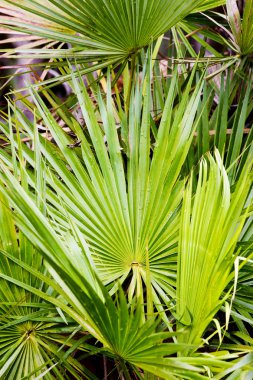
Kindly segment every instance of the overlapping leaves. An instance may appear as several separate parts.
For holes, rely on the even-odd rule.
[[[1,191],[11,204],[17,226],[48,262],[47,268],[54,281],[8,251],[2,252],[2,256],[51,287],[61,297],[55,297],[39,288],[36,283],[28,283],[19,277],[19,272],[0,275],[4,280],[56,306],[80,326],[99,341],[105,354],[119,359],[129,377],[137,367],[168,379],[178,376],[195,379],[205,378],[206,370],[203,365],[209,366],[209,372],[228,371],[234,365],[244,370],[244,359],[233,362],[216,360],[212,355],[174,358],[165,355],[196,350],[201,341],[199,335],[189,340],[194,346],[185,347],[187,332],[180,337],[182,325],[188,325],[190,330],[203,321],[201,336],[222,303],[220,299],[228,283],[232,279],[233,249],[240,236],[233,234],[238,223],[241,228],[248,213],[242,212],[252,181],[250,175],[250,155],[238,181],[231,190],[223,164],[217,153],[216,162],[209,156],[209,168],[203,162],[195,196],[196,202],[191,200],[194,195],[191,180],[186,191],[181,171],[190,148],[195,128],[198,124],[197,111],[201,115],[203,105],[201,101],[202,79],[195,85],[195,70],[189,77],[183,88],[179,88],[176,70],[170,83],[161,121],[157,127],[152,119],[151,66],[148,61],[144,81],[138,82],[131,96],[129,110],[125,111],[116,103],[108,85],[106,102],[97,86],[96,105],[92,101],[81,79],[72,77],[72,83],[82,114],[83,122],[78,122],[71,112],[45,90],[45,95],[60,117],[59,123],[37,93],[30,91],[34,102],[35,123],[29,121],[19,109],[11,104],[8,124],[0,123],[11,149],[1,150]],[[199,291],[204,286],[194,274],[199,267],[205,268],[205,253],[212,246],[215,259],[220,258],[221,264],[226,266],[229,258],[229,272],[217,270],[221,276],[217,292],[207,305],[208,277],[204,276],[206,292],[197,304]],[[159,313],[165,322],[166,329],[172,330],[171,317],[178,319],[179,332],[157,333],[154,311]],[[121,290],[115,300],[107,293],[117,294],[120,281],[128,294],[128,301]],[[188,294],[188,282],[183,279],[184,273],[191,281],[191,298]],[[163,342],[165,338],[182,341],[183,345]],[[187,261],[190,250],[192,258],[198,253],[192,266]],[[227,226],[218,224],[215,218],[216,211],[221,213],[219,221]],[[232,250],[223,249],[224,236],[227,232],[226,243]],[[241,354],[225,355],[225,360],[234,358]],[[203,218],[210,216],[207,231]],[[38,134],[38,128],[46,128],[46,134]],[[176,267],[179,237],[179,267]],[[183,214],[180,205],[184,198]],[[217,227],[225,229],[222,235]],[[201,207],[204,214],[196,212]],[[230,192],[234,200],[229,202]],[[137,298],[137,309],[133,307]],[[213,203],[208,201],[212,194]]]
[[[247,214],[247,209],[243,211],[252,183],[251,173],[252,157],[249,157],[233,192],[231,193],[228,177],[216,150],[216,163],[210,155],[207,163],[204,159],[201,164],[197,188],[193,202],[192,182],[191,178],[184,196],[181,221],[179,246],[177,290],[177,311],[180,323],[186,326],[187,333],[183,337],[185,342],[195,344],[200,343],[202,334],[224,302],[224,290],[230,281],[236,277],[235,263],[239,252],[237,245]]]
[[[46,271],[42,257],[21,231],[17,234],[7,199],[1,194],[0,213],[0,224],[1,228],[0,237],[1,243],[0,266],[0,379],[17,379],[26,378],[35,379],[39,375],[44,374],[44,379],[63,379],[63,371],[67,371],[76,378],[90,374],[78,361],[71,357],[71,347],[77,343],[72,339],[78,330],[77,326],[69,316],[63,316],[60,309],[55,307],[54,303],[47,302],[46,296],[57,299],[60,294],[52,289],[49,277],[46,283],[43,278]],[[45,294],[45,298],[30,291],[34,286]],[[32,268],[32,272],[26,271],[27,266]],[[18,265],[18,261],[22,261],[23,267]],[[35,270],[37,276],[32,275]],[[61,368],[57,365],[61,361]],[[78,344],[81,346],[82,340]]]
[[[16,53],[21,52],[23,56],[50,58],[74,58],[82,61],[99,62],[102,66],[106,66],[110,63],[116,63],[123,62],[133,55],[138,53],[140,49],[149,45],[179,21],[193,11],[202,10],[220,5],[224,1],[189,1],[177,0],[172,2],[167,0],[139,0],[135,1],[123,0],[119,1],[103,0],[88,0],[76,1],[64,0],[60,2],[52,0],[43,3],[33,0],[18,1],[0,1],[8,14],[8,4],[15,8],[35,15],[35,22],[30,22],[27,16],[23,22],[19,18],[11,17],[1,17],[2,24],[22,32],[35,35],[47,39],[70,44],[72,48],[65,50],[39,49],[17,49]]]
[[[152,276],[154,297],[158,300],[158,294],[166,304],[169,300],[168,295],[174,297],[176,263],[175,248],[177,241],[179,222],[177,215],[183,192],[183,182],[179,180],[180,172],[190,146],[195,124],[195,114],[199,101],[202,84],[201,80],[191,96],[190,92],[194,77],[193,73],[183,94],[179,107],[173,107],[176,91],[177,73],[173,78],[154,147],[151,141],[150,108],[151,104],[151,88],[149,66],[143,104],[141,95],[145,87],[137,85],[131,99],[128,122],[126,125],[126,114],[121,115],[119,133],[110,91],[108,88],[106,107],[100,94],[98,98],[99,114],[95,110],[84,85],[73,77],[73,84],[86,125],[85,131],[71,115],[65,114],[64,119],[81,142],[81,149],[68,147],[74,141],[61,128],[40,98],[34,92],[32,95],[39,112],[57,145],[51,144],[46,137],[39,136],[40,150],[46,161],[46,199],[51,217],[64,229],[68,228],[69,218],[73,218],[90,247],[93,257],[102,279],[105,283],[112,283],[116,280],[124,281],[130,275],[129,298],[135,293],[142,294],[142,284],[147,282],[146,276],[147,256]],[[34,139],[34,126],[17,109],[15,114],[22,130],[29,139]],[[31,150],[23,143],[23,154],[30,166],[36,168],[36,158]],[[28,181],[37,192],[36,185],[31,174]],[[9,163],[9,157],[3,152],[2,159]],[[18,146],[14,135],[13,149]],[[2,125],[4,131],[9,135],[6,126]],[[126,146],[126,154],[123,148],[123,142]]]

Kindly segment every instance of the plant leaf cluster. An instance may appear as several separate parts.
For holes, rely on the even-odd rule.
[[[132,379],[154,380],[167,379],[251,379],[253,374],[252,331],[253,312],[252,275],[253,208],[252,201],[252,75],[249,62],[251,9],[249,0],[241,14],[235,1],[227,1],[227,17],[217,12],[203,14],[197,13],[222,5],[222,1],[170,1],[123,0],[43,1],[25,0],[19,3],[13,0],[0,2],[5,12],[0,18],[7,29],[32,35],[28,45],[14,51],[3,51],[4,56],[52,59],[48,67],[56,65],[63,81],[67,79],[72,94],[63,100],[36,74],[25,96],[17,91],[15,99],[8,99],[8,111],[2,110],[0,124],[2,146],[0,150],[0,377],[4,379]],[[211,41],[222,43],[225,36],[208,28],[195,32],[205,18],[223,28],[229,25],[231,38],[223,45],[236,52],[236,56],[224,57]],[[169,47],[165,70],[161,73],[161,64],[157,61],[163,33],[169,29],[173,45]],[[191,37],[201,45],[199,53],[194,49]],[[247,83],[241,83],[243,69],[248,73]],[[214,55],[209,61],[215,68],[207,65],[207,52]],[[59,42],[69,44],[63,50]],[[106,73],[101,73],[101,67],[107,67]],[[35,21],[28,20],[31,12]]]

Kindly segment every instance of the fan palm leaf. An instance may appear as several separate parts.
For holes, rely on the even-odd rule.
[[[52,289],[44,281],[28,272],[12,261],[10,257],[22,262],[41,272],[46,272],[43,265],[42,258],[21,232],[17,235],[13,218],[9,208],[7,199],[1,194],[0,211],[0,222],[1,228],[0,237],[1,243],[0,268],[0,379],[20,379],[24,377],[35,379],[38,375],[45,374],[45,379],[63,379],[63,369],[76,378],[89,372],[66,352],[75,342],[71,337],[77,330],[77,325],[68,317],[63,317],[59,309],[57,310],[54,304],[47,302],[42,298],[19,286],[7,280],[8,277],[18,279],[28,286],[41,288],[46,294],[58,297],[56,292],[52,293]],[[61,370],[56,364],[62,361]],[[69,334],[70,340],[66,339]],[[47,373],[50,368],[51,372]]]
[[[191,357],[172,357],[176,353],[186,348],[186,344],[166,343],[162,342],[174,336],[179,336],[181,332],[155,332],[159,321],[155,316],[145,320],[140,298],[134,307],[134,302],[129,306],[123,291],[119,289],[118,298],[115,305],[107,290],[102,284],[91,266],[89,270],[92,277],[88,278],[86,273],[82,271],[85,262],[91,256],[86,245],[81,247],[81,255],[77,257],[74,251],[70,253],[68,243],[64,245],[57,234],[53,230],[46,218],[35,204],[29,200],[24,190],[17,180],[7,169],[3,171],[1,177],[7,187],[1,185],[1,190],[15,207],[14,217],[20,228],[39,249],[48,262],[48,270],[54,276],[55,281],[48,277],[6,252],[1,251],[1,255],[23,269],[36,279],[42,279],[61,295],[61,298],[55,298],[37,287],[25,283],[15,275],[10,276],[0,273],[0,278],[45,300],[48,305],[53,304],[57,306],[67,315],[78,323],[84,331],[89,331],[103,346],[102,352],[109,357],[113,356],[122,366],[125,377],[130,379],[133,372],[138,373],[139,368],[166,379],[176,380],[180,378],[191,379],[208,379],[206,372],[206,366],[214,371],[228,370],[233,364],[211,355],[204,357],[199,356]],[[13,367],[13,374],[17,375],[17,368]],[[52,244],[48,247],[48,236]],[[56,242],[59,250],[55,251]]]
[[[250,155],[237,183],[231,191],[227,176],[218,153],[215,160],[209,157],[209,172],[206,162],[202,163],[197,190],[194,199],[191,179],[186,190],[181,173],[197,124],[196,113],[201,103],[202,79],[195,85],[195,72],[188,78],[181,92],[176,72],[171,80],[161,122],[153,135],[152,126],[151,66],[150,61],[146,65],[147,74],[143,82],[137,83],[130,99],[129,112],[117,111],[111,92],[109,79],[106,102],[97,86],[97,104],[93,104],[81,79],[72,77],[72,84],[81,108],[85,124],[81,124],[45,90],[45,95],[80,142],[80,147],[76,146],[70,134],[60,126],[39,95],[31,90],[36,118],[47,128],[47,135],[39,135],[36,123],[32,123],[14,105],[10,105],[9,124],[1,123],[1,128],[10,143],[10,149],[1,151],[0,191],[14,210],[13,217],[17,226],[46,260],[46,268],[55,281],[8,251],[1,251],[1,257],[13,263],[54,290],[53,294],[41,289],[38,282],[26,283],[17,273],[0,273],[2,279],[58,308],[102,344],[104,354],[119,360],[127,378],[139,368],[167,379],[179,378],[200,379],[207,378],[206,367],[212,372],[228,371],[238,363],[226,361],[238,356],[226,355],[225,360],[218,360],[213,356],[166,357],[180,352],[188,356],[199,347],[205,329],[221,305],[222,293],[232,278],[232,265],[236,256],[235,245],[247,214],[242,211],[252,183],[250,175]],[[220,274],[219,268],[210,273],[205,265],[204,247],[210,249],[224,271],[216,292],[207,297],[209,282],[201,285],[194,274],[202,264],[209,281],[212,275]],[[177,305],[172,313],[178,320],[178,332],[157,333],[152,302],[171,331],[170,314],[167,309]],[[128,277],[128,306],[126,298],[116,281],[123,283]],[[191,250],[198,253],[192,267],[187,253]],[[33,142],[32,148],[21,140],[24,136]],[[179,268],[177,274],[176,267],[179,238]],[[185,275],[192,281],[190,294]],[[164,343],[164,339],[172,339],[180,343]],[[116,295],[116,305],[108,291]],[[208,239],[201,240],[202,229]],[[199,213],[198,202],[205,211]],[[205,227],[204,215],[210,221]],[[48,140],[49,131],[55,142]],[[218,230],[223,222],[224,233]],[[137,308],[133,308],[137,294]],[[199,292],[205,284],[205,292]],[[243,358],[240,364],[244,372]],[[217,224],[216,211],[220,217]],[[197,324],[202,328],[196,332]],[[182,212],[180,206],[183,199]]]
[[[244,208],[252,183],[251,171],[252,167],[252,155],[248,160],[232,192],[231,193],[228,177],[219,155],[216,150],[216,162],[212,157],[208,156],[208,165],[205,159],[201,164],[196,193],[192,202],[192,180],[191,178],[185,192],[182,211],[179,246],[177,287],[177,312],[180,324],[186,326],[187,333],[183,336],[185,342],[192,344],[200,344],[203,333],[224,301],[223,293],[228,283],[234,278],[233,267],[238,254],[237,245],[247,214]]]
[[[252,26],[253,15],[252,0],[245,0],[242,4],[235,0],[226,0],[226,16],[221,12],[215,12],[212,17],[208,14],[208,19],[205,17],[180,23],[184,30],[188,33],[193,31],[202,24],[204,27],[208,23],[209,27],[205,30],[204,29],[200,32],[207,38],[211,40],[207,46],[204,41],[196,35],[195,39],[199,41],[201,45],[208,47],[208,50],[213,53],[217,58],[223,56],[213,48],[211,41],[214,41],[222,46],[223,52],[225,47],[227,52],[231,55],[231,51],[236,53],[236,55],[231,56],[231,60],[227,67],[231,66],[232,62],[242,66],[242,71],[245,63],[245,58],[251,62],[251,56],[253,51],[252,36],[253,31]],[[210,27],[213,25],[218,26],[219,33]],[[220,69],[216,71],[220,73]]]
[[[96,67],[105,66],[112,63],[122,63],[139,52],[144,47],[149,45],[179,21],[191,12],[206,9],[220,5],[223,1],[186,1],[180,0],[172,2],[165,0],[153,1],[140,0],[134,1],[124,0],[120,1],[88,0],[76,1],[64,0],[60,2],[53,0],[41,3],[34,0],[24,0],[18,3],[14,1],[1,1],[0,5],[8,7],[10,3],[13,8],[25,11],[25,21],[12,17],[2,17],[1,21],[3,25],[19,31],[52,40],[70,44],[73,48],[60,50],[44,49],[16,49],[16,54],[20,52],[23,56],[32,55],[36,58],[73,58],[88,62],[97,62]],[[35,22],[30,22],[27,18],[28,13],[35,15]]]
[[[101,279],[104,283],[113,286],[115,279],[124,282],[126,278],[130,278],[129,293],[130,300],[134,294],[143,294],[143,285],[147,280],[147,257],[149,262],[154,300],[160,308],[159,296],[166,303],[175,297],[176,249],[179,225],[178,210],[182,197],[184,184],[180,179],[180,172],[190,146],[195,125],[195,115],[201,94],[202,80],[190,96],[194,73],[190,77],[178,107],[173,108],[176,92],[177,74],[172,80],[155,145],[150,144],[151,70],[148,64],[143,108],[142,101],[143,86],[136,85],[136,89],[131,98],[129,113],[121,114],[121,137],[118,133],[118,115],[116,118],[109,84],[106,107],[101,95],[98,96],[99,116],[91,101],[84,84],[73,76],[73,84],[86,125],[85,131],[72,116],[64,116],[69,126],[81,142],[81,148],[70,148],[71,140],[57,123],[40,98],[34,92],[32,95],[40,116],[56,142],[57,146],[40,136],[39,142],[40,150],[46,161],[46,199],[52,219],[56,221],[63,230],[68,229],[69,219],[73,218],[88,244]],[[16,109],[15,114],[20,124],[20,129],[34,141],[34,126]],[[24,156],[31,167],[35,168],[34,153],[23,143],[22,148]],[[3,151],[0,157],[10,166],[10,159]],[[31,175],[27,181],[37,191],[34,179]],[[18,143],[13,135],[13,150],[18,149]],[[2,123],[2,130],[10,137],[7,126]],[[122,140],[126,143],[127,156],[122,148]]]
[[[252,38],[253,34],[252,21],[253,23],[253,12],[252,8],[253,4],[251,0],[244,1],[245,3],[242,20],[239,11],[236,1],[232,0],[227,0],[227,5],[228,21],[231,29],[230,38],[230,42],[239,53],[243,56],[252,54],[253,50]]]

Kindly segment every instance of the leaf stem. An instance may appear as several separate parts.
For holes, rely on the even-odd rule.
[[[137,53],[136,52],[132,54],[131,59],[130,75],[130,79],[128,87],[126,103],[126,111],[128,115],[130,102],[131,96],[131,95],[133,84],[135,77],[135,71],[136,57]]]
[[[124,378],[123,376],[124,380],[131,380],[131,379],[128,368],[127,367],[125,363],[125,360],[120,358],[119,361],[121,370],[124,376]]]

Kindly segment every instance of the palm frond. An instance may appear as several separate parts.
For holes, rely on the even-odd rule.
[[[178,266],[177,291],[177,315],[179,325],[184,325],[187,332],[184,336],[184,341],[191,344],[200,344],[202,334],[211,321],[224,299],[223,293],[233,274],[233,268],[238,252],[236,246],[245,221],[244,208],[252,183],[251,174],[252,158],[248,160],[240,177],[233,190],[231,191],[227,174],[217,151],[215,161],[209,154],[208,162],[204,159],[201,163],[197,189],[192,202],[192,176],[189,182],[184,197],[181,221]]]
[[[53,290],[62,296],[57,299],[43,289],[27,284],[15,275],[11,276],[0,273],[1,279],[45,300],[47,307],[57,306],[65,313],[67,322],[69,317],[73,318],[84,332],[88,330],[104,346],[97,351],[116,359],[120,364],[126,377],[130,379],[133,372],[138,372],[138,367],[163,378],[175,380],[181,377],[188,379],[208,379],[206,371],[207,365],[213,372],[229,369],[235,362],[228,363],[222,358],[217,358],[213,356],[173,357],[174,354],[186,348],[186,343],[178,344],[164,341],[173,337],[180,337],[181,332],[156,332],[159,321],[156,316],[143,320],[143,308],[140,299],[128,305],[125,295],[120,288],[115,304],[107,290],[98,279],[96,272],[91,269],[95,282],[87,280],[86,274],[80,270],[80,263],[73,259],[68,246],[62,244],[60,252],[51,251],[55,258],[53,261],[47,250],[41,252],[51,265],[47,266],[50,272],[55,278],[54,280],[37,271],[12,255],[2,251],[2,256],[8,258],[10,263],[15,263],[32,277],[44,280],[45,284],[50,284]],[[1,192],[5,193],[15,206],[16,211],[14,215],[20,227],[34,244],[38,246],[38,226],[41,237],[40,248],[48,246],[48,238],[44,235],[53,233],[46,218],[36,206],[31,204],[26,196],[23,188],[11,174],[5,171],[5,182],[9,189],[6,192],[6,187],[1,187]],[[82,256],[88,258],[89,254],[87,246],[82,248]],[[36,332],[36,337],[40,342],[43,338],[43,332]],[[14,365],[11,372],[16,375],[21,368]],[[4,374],[9,363],[5,361],[1,370]],[[33,338],[34,330],[29,330],[29,337]],[[233,359],[237,355],[226,355],[226,358]],[[33,228],[28,228],[31,222],[35,223]],[[15,357],[20,353],[16,349],[16,356],[10,358],[14,361]],[[41,367],[34,369],[34,373],[40,371]],[[40,317],[37,312],[35,319],[37,321]],[[56,373],[57,378],[66,378]],[[75,273],[70,271],[70,263]],[[26,319],[30,321],[32,317],[28,315]],[[52,372],[57,367],[50,366]],[[56,233],[53,240],[59,239]],[[57,258],[60,253],[63,260]],[[20,361],[25,357],[23,352]],[[88,374],[90,379],[96,378]],[[51,318],[51,322],[58,322]],[[64,328],[64,332],[70,332]],[[68,265],[65,264],[68,258]],[[31,325],[27,324],[26,329]],[[30,218],[25,217],[29,214]]]
[[[19,54],[36,58],[76,58],[80,57],[87,62],[99,62],[105,65],[123,62],[130,57],[137,54],[142,48],[149,45],[183,18],[193,11],[205,9],[220,5],[223,1],[204,1],[186,2],[182,0],[171,2],[167,0],[152,1],[140,0],[133,2],[127,0],[114,2],[98,0],[75,1],[65,0],[60,2],[53,0],[48,0],[43,3],[32,0],[25,0],[21,2],[11,1],[2,1],[0,2],[8,14],[8,6],[24,13],[24,21],[14,14],[7,17],[1,16],[1,23],[11,29],[38,36],[42,38],[70,44],[72,49],[55,50],[49,49],[14,49],[8,56]],[[29,14],[35,16],[35,20],[27,19]]]
[[[68,350],[76,342],[70,337],[78,331],[77,326],[70,317],[62,317],[55,305],[47,302],[42,298],[13,282],[8,281],[9,277],[17,279],[28,286],[37,287],[57,298],[57,292],[52,292],[52,288],[48,286],[41,278],[35,277],[26,270],[15,263],[11,258],[22,262],[41,273],[45,272],[42,257],[21,232],[17,234],[7,199],[1,193],[0,214],[0,238],[1,242],[0,263],[0,378],[5,379],[28,377],[34,379],[45,372],[45,379],[51,380],[56,378],[63,379],[62,368],[75,377],[90,373],[82,365],[69,355]],[[62,361],[61,370],[57,364]],[[65,338],[69,333],[70,339]],[[52,372],[47,373],[50,367]]]
[[[68,230],[70,219],[77,225],[91,249],[93,259],[103,282],[112,286],[115,280],[122,282],[130,277],[129,298],[135,293],[143,294],[142,282],[146,283],[146,260],[147,254],[152,278],[152,289],[155,303],[159,306],[159,296],[166,303],[175,296],[174,290],[176,265],[176,249],[179,223],[178,210],[182,197],[183,183],[180,179],[180,171],[183,165],[192,140],[195,126],[195,115],[199,102],[202,85],[200,80],[194,91],[190,94],[195,73],[193,72],[181,97],[181,106],[173,108],[177,91],[176,87],[177,77],[176,71],[171,83],[155,144],[150,144],[151,73],[149,63],[145,86],[137,84],[130,101],[129,115],[125,113],[115,116],[115,106],[108,86],[106,106],[98,89],[99,114],[90,99],[84,84],[73,76],[73,87],[80,105],[85,124],[85,130],[69,113],[59,112],[81,143],[81,148],[69,148],[74,140],[60,127],[39,96],[32,92],[32,96],[44,124],[57,144],[51,144],[46,137],[39,136],[39,149],[45,158],[46,182],[46,201],[50,217],[59,224],[61,231]],[[33,141],[36,136],[33,126],[18,109],[13,108],[22,132]],[[31,167],[35,168],[34,154],[24,143],[20,148],[14,134],[11,142],[14,150],[22,150],[24,157]],[[37,187],[32,174],[27,180],[37,193]],[[3,151],[1,157],[7,165],[11,165],[10,159]],[[2,123],[2,130],[10,137],[7,127]],[[142,94],[144,90],[144,104],[142,107]],[[59,251],[58,242],[53,251]],[[54,102],[48,93],[47,98]]]

